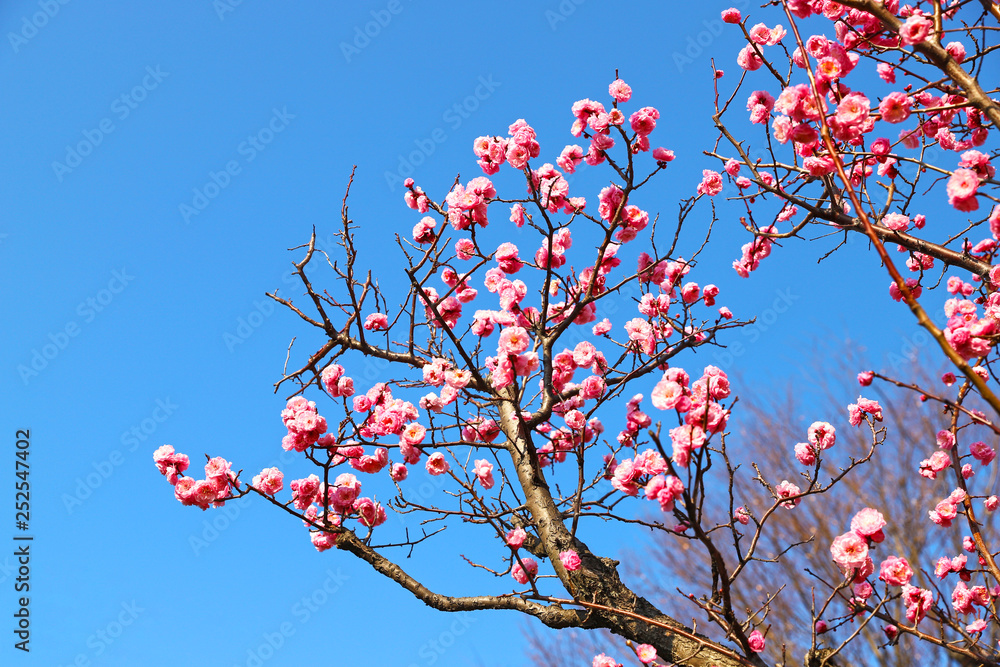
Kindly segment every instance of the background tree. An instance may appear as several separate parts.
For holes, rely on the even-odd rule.
[[[771,586],[782,586],[782,605],[773,605],[766,619],[773,635],[782,639],[782,643],[768,643],[765,653],[774,665],[782,660],[782,649],[791,655],[804,655],[812,642],[810,628],[801,620],[810,617],[820,578],[829,582],[839,577],[837,566],[827,557],[827,547],[841,531],[830,519],[850,515],[860,506],[879,507],[889,523],[898,527],[886,538],[891,552],[904,555],[910,562],[921,562],[922,554],[957,553],[962,551],[961,535],[937,530],[923,511],[928,493],[933,497],[948,494],[948,479],[927,480],[913,474],[920,469],[927,443],[935,443],[938,427],[937,404],[922,401],[914,393],[892,387],[875,392],[885,411],[886,426],[890,435],[861,475],[847,477],[836,490],[817,503],[803,503],[794,512],[780,513],[770,525],[766,546],[775,554],[782,544],[807,542],[773,562],[756,563],[752,574],[760,584],[735,593],[737,608],[752,608],[758,595],[773,592]],[[816,378],[815,389],[804,397],[793,381],[784,391],[757,393],[741,401],[742,416],[733,432],[732,447],[764,470],[779,471],[793,481],[798,472],[787,454],[807,425],[808,406],[821,402],[830,414],[836,414],[857,390],[857,383],[847,383],[854,369],[870,365],[856,347],[832,339],[819,342],[812,349],[830,351],[840,344],[839,362],[825,368],[818,363],[808,374]],[[697,558],[685,558],[693,549],[688,541],[663,533],[649,533],[641,547],[625,547],[622,552],[623,574],[642,594],[672,615],[682,619],[698,612],[678,591],[711,589],[711,571]],[[901,667],[928,664],[966,665],[967,659],[941,652],[911,637],[902,637],[897,650],[885,650],[886,637],[881,627],[868,627],[843,651],[844,664]],[[555,636],[526,623],[525,634],[533,664],[562,667],[586,663],[595,654],[619,642],[609,635],[570,630]],[[908,360],[926,385],[935,380],[926,370],[934,364],[913,354]],[[751,498],[759,493],[751,479],[736,476],[740,497]],[[844,437],[853,441],[846,449],[860,450],[865,444],[864,439],[849,431]],[[985,530],[996,530],[995,514],[984,517]],[[985,487],[996,488],[996,472],[990,471]],[[851,632],[853,624],[849,622],[839,632]],[[929,571],[928,580],[937,579]]]

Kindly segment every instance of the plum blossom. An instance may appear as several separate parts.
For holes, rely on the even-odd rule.
[[[855,532],[850,531],[834,539],[830,549],[834,561],[846,575],[851,573],[855,569],[863,567],[868,557],[868,545],[866,540]]]
[[[450,466],[446,460],[443,453],[439,452],[435,452],[427,459],[425,466],[428,473],[435,476],[445,474],[450,470]]]
[[[703,171],[703,178],[697,189],[697,194],[705,194],[709,196],[714,196],[721,192],[723,187],[721,176],[718,172],[707,169]]]
[[[559,558],[566,570],[571,571],[579,570],[581,566],[581,561],[578,553],[574,550],[560,551]]]
[[[899,28],[900,41],[904,45],[913,45],[925,41],[930,32],[933,28],[933,19],[914,12]]]
[[[881,563],[879,578],[891,586],[905,586],[909,583],[914,574],[912,569],[904,557],[890,556]]]
[[[283,474],[277,467],[265,468],[257,475],[253,479],[252,485],[263,493],[270,495],[274,495],[283,489]]]
[[[801,494],[801,489],[796,485],[784,479],[775,489],[779,498],[789,498]],[[781,503],[781,506],[791,510],[801,502],[801,498],[795,498]]]
[[[533,558],[526,557],[521,559],[521,562],[513,565],[511,573],[513,578],[519,583],[523,585],[528,583],[529,579],[534,579],[538,570],[538,564]]]

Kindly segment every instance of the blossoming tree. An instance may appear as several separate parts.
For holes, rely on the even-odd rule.
[[[776,556],[785,546],[809,538],[812,542],[781,553],[781,557],[753,563],[747,573],[756,586],[737,587],[733,592],[737,608],[754,607],[764,582],[781,582],[780,604],[772,605],[767,617],[769,635],[782,641],[767,642],[762,656],[774,663],[783,662],[783,656],[804,656],[812,642],[812,627],[803,620],[812,616],[813,594],[820,578],[833,582],[841,577],[837,564],[822,555],[844,527],[830,517],[851,517],[859,507],[878,507],[893,527],[879,547],[918,563],[928,554],[965,554],[960,533],[940,529],[926,517],[927,494],[949,493],[951,480],[943,475],[932,481],[916,474],[926,453],[922,447],[890,446],[896,443],[934,442],[940,426],[938,416],[912,392],[895,388],[877,387],[891,444],[878,450],[862,474],[848,476],[818,502],[803,501],[794,511],[780,512],[769,519],[767,532],[761,536],[761,550]],[[760,468],[784,478],[796,475],[797,460],[789,456],[790,446],[774,446],[802,439],[797,416],[809,413],[798,384],[780,392],[751,392],[740,397],[739,417],[733,421],[729,445]],[[708,590],[713,585],[710,564],[686,557],[695,549],[681,537],[658,531],[621,554],[622,574],[645,597],[672,616],[682,615],[690,603],[677,593],[678,586],[685,591]],[[839,664],[872,667],[908,667],[928,664],[958,666],[969,663],[964,657],[941,651],[933,644],[903,639],[905,649],[878,650],[886,641],[882,626],[870,624],[860,628],[848,623],[843,630],[860,632],[837,656]],[[571,629],[552,634],[525,623],[526,652],[532,664],[547,667],[570,667],[583,664],[615,642],[607,633]],[[847,396],[856,395],[856,381],[849,369],[866,366],[865,356],[853,346],[820,334],[815,347],[828,351],[805,370],[822,388],[821,404],[831,414],[839,414]],[[837,464],[865,446],[866,434],[859,429],[838,432],[837,447],[824,453],[826,465]],[[934,383],[933,362],[918,358],[914,350],[904,361],[914,360],[920,383]],[[735,476],[735,491],[742,497],[754,497],[756,481],[749,475]],[[996,529],[997,512],[982,517],[984,531]],[[723,556],[730,557],[723,543]],[[830,357],[841,358],[831,365]]]
[[[329,258],[310,240],[296,266],[305,301],[270,295],[326,337],[323,345],[276,384],[292,393],[281,416],[288,433],[280,444],[315,465],[315,473],[286,483],[284,472],[271,467],[248,479],[221,457],[209,458],[202,477],[187,476],[189,458],[165,444],[153,456],[181,503],[206,509],[252,493],[302,521],[315,549],[349,552],[429,606],[445,611],[515,610],[554,628],[605,629],[628,640],[628,648],[642,664],[767,665],[764,647],[783,643],[770,629],[768,614],[782,603],[780,587],[753,594],[752,566],[802,546],[790,541],[775,556],[762,550],[774,518],[837,488],[872,460],[888,437],[881,404],[862,395],[841,415],[820,415],[787,450],[801,468],[790,480],[753,465],[754,496],[735,480],[749,464],[727,448],[727,427],[736,402],[727,374],[713,365],[696,371],[688,350],[725,344],[728,330],[742,326],[698,264],[713,225],[695,241],[687,219],[732,182],[748,239],[732,268],[746,278],[781,240],[821,233],[865,236],[891,278],[887,297],[906,304],[955,369],[928,385],[865,370],[857,376],[862,387],[878,380],[910,389],[939,410],[936,443],[911,443],[928,451],[916,474],[951,478],[953,491],[930,504],[929,521],[962,535],[963,553],[940,556],[895,554],[886,538],[895,528],[877,507],[858,507],[816,556],[838,565],[838,579],[814,578],[806,654],[786,657],[814,665],[832,664],[863,628],[880,627],[886,650],[912,640],[976,664],[1000,664],[992,641],[1000,572],[979,517],[1000,502],[971,477],[993,461],[1000,416],[990,363],[1000,310],[1000,267],[991,267],[1000,231],[1000,207],[988,212],[995,173],[984,147],[1000,113],[979,75],[991,57],[1000,8],[987,0],[901,4],[896,0],[784,0],[776,20],[751,26],[735,8],[721,14],[748,42],[735,59],[742,76],[724,95],[720,70],[715,70],[717,143],[707,153],[722,168],[706,170],[668,230],[650,211],[649,189],[674,158],[670,149],[654,148],[658,109],[632,103],[632,88],[616,77],[603,101],[584,99],[572,105],[574,143],[547,163],[532,126],[517,119],[503,136],[481,136],[472,147],[483,175],[440,192],[408,179],[405,203],[422,217],[399,244],[407,290],[397,297],[360,269],[345,195],[340,234],[343,257]],[[668,616],[622,581],[615,560],[588,547],[582,525],[613,520],[678,536],[712,568],[709,587],[684,593],[698,627]],[[467,522],[497,547],[490,562],[468,562],[495,580],[461,598],[433,591],[392,558],[417,548],[454,520]],[[605,169],[610,182],[591,202],[566,179],[582,165]],[[378,360],[394,372],[389,381],[356,388],[351,368],[362,357]],[[942,317],[923,308],[920,293],[945,277],[951,294]],[[836,463],[837,428],[863,431],[865,443]],[[761,136],[734,130],[738,103],[753,88],[746,107]],[[439,497],[414,496],[411,485],[418,474],[442,481]],[[498,192],[501,170],[523,176],[525,187]],[[317,289],[312,281],[323,266],[333,271],[333,286]],[[636,519],[638,501],[659,512],[653,521]],[[888,252],[893,247],[905,254],[906,279]],[[604,652],[592,660],[596,667],[618,664]],[[391,490],[392,502],[381,504],[372,490]],[[936,219],[931,211],[937,199],[951,208]],[[405,515],[400,528],[386,521],[388,511]]]

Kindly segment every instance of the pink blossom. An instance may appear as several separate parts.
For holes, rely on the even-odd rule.
[[[310,531],[310,539],[317,551],[322,552],[332,548],[336,543],[337,536],[333,533],[316,531]]]
[[[663,410],[668,410],[677,408],[685,397],[684,388],[678,383],[664,378],[655,386],[651,394],[651,401],[654,407]]]
[[[661,147],[662,148],[657,148],[652,151],[652,155],[655,160],[659,162],[664,162],[664,163],[672,161],[675,157],[673,150],[666,149]]]
[[[408,474],[408,470],[405,464],[401,463],[392,464],[390,471],[390,478],[395,482],[399,482],[405,480]]]
[[[634,465],[632,459],[625,459],[615,468],[612,480],[612,485],[617,489],[628,495],[633,496],[637,495],[638,491],[638,487],[635,480],[641,475],[641,471],[637,470]]]
[[[384,330],[388,329],[388,323],[387,316],[382,313],[374,313],[367,316],[363,326],[367,330]]]
[[[897,92],[891,93],[884,98],[879,105],[879,111],[884,121],[891,123],[899,123],[905,121],[910,115],[911,111],[912,101],[909,96],[902,92]]]
[[[650,107],[644,107],[632,114],[629,118],[630,125],[635,132],[640,136],[644,136],[648,135],[655,129],[656,121],[660,115],[657,109]]]
[[[358,498],[354,503],[352,509],[359,515],[358,518],[362,525],[371,528],[380,525],[385,522],[387,517],[384,509],[379,503],[375,502],[369,498]]]
[[[948,53],[956,62],[961,63],[963,62],[966,56],[966,50],[964,46],[961,42],[954,41],[949,43],[945,47],[945,49]]]
[[[912,14],[899,28],[900,42],[904,45],[913,45],[925,41],[933,26],[933,21],[928,17],[918,14]]]
[[[978,209],[978,202],[975,196],[979,185],[979,176],[971,169],[959,168],[950,177],[946,188],[950,205],[961,211],[973,211]]]
[[[752,44],[747,44],[739,53],[737,57],[737,64],[743,69],[749,71],[755,71],[763,65],[763,61]]]
[[[672,459],[678,466],[685,467],[688,465],[690,452],[694,449],[700,448],[706,440],[706,434],[703,428],[699,426],[690,426],[687,425],[674,428],[669,431],[673,447]]]
[[[270,495],[274,495],[283,489],[283,473],[276,467],[264,468],[259,474],[254,477],[252,482],[253,486],[263,493]]]
[[[537,562],[531,558],[526,557],[521,559],[521,563],[515,563],[512,568],[512,577],[519,583],[523,585],[528,583],[529,579],[533,579],[536,575],[538,570]]]
[[[786,480],[785,480],[778,484],[775,490],[779,498],[790,498],[798,495],[801,493],[801,489],[796,485]],[[802,498],[795,498],[781,503],[781,506],[786,508],[791,509],[798,505]]]
[[[937,473],[942,471],[951,464],[951,459],[945,451],[939,450],[933,453],[929,458],[921,462],[920,467],[920,474],[930,479],[935,479]]]
[[[414,241],[421,244],[434,242],[435,237],[436,221],[432,218],[428,216],[422,219],[414,226],[412,234]]]
[[[765,648],[765,639],[759,630],[753,630],[747,638],[750,649],[754,652],[759,653],[763,652]]]
[[[966,626],[966,632],[972,634],[976,634],[981,632],[987,628],[987,621],[983,619],[977,619],[971,623]]]
[[[321,378],[328,393],[333,397],[349,397],[354,394],[353,381],[343,376],[344,368],[338,364],[331,364],[324,369]],[[323,431],[325,431],[325,420],[324,425]]]
[[[658,657],[656,649],[652,645],[646,644],[641,644],[636,647],[636,654],[640,662],[644,664],[648,664],[654,662]]]
[[[889,229],[895,231],[904,232],[908,229],[910,221],[908,216],[897,213],[887,213],[881,220],[882,224]]]
[[[632,94],[632,90],[630,86],[620,79],[617,79],[609,85],[609,93],[616,101],[621,103],[628,102]]]
[[[863,567],[868,556],[868,542],[852,530],[834,539],[830,549],[834,561],[846,575],[851,573],[854,569]]]
[[[850,528],[860,536],[871,538],[873,542],[881,542],[884,537],[882,534],[882,529],[886,524],[884,517],[880,512],[872,508],[861,509],[852,519]]]
[[[857,404],[848,405],[849,415],[849,423],[853,426],[857,426],[861,423],[863,414],[870,414],[875,421],[882,421],[882,410],[878,402],[868,399],[859,396]]]
[[[615,185],[604,187],[599,194],[599,203],[598,212],[603,220],[611,221],[612,217],[617,213],[623,202],[624,196],[624,192]]]
[[[581,560],[578,554],[575,550],[567,550],[559,553],[559,559],[567,571],[575,571],[581,569]]]
[[[834,427],[827,422],[817,421],[811,424],[808,429],[807,434],[809,442],[823,450],[833,447],[836,441],[836,432]]]
[[[724,22],[732,24],[738,24],[741,20],[741,14],[739,10],[731,7],[722,11],[721,13],[721,17]]]
[[[815,464],[817,451],[814,445],[810,443],[797,443],[794,449],[795,457],[802,465],[811,466]]]
[[[495,254],[495,258],[500,268],[504,273],[509,274],[517,273],[523,267],[523,263],[518,259],[518,249],[515,244],[508,242],[504,242],[498,248]]]
[[[446,460],[443,453],[439,452],[435,452],[428,459],[425,464],[426,469],[428,473],[435,476],[445,474],[450,470],[450,466]]]
[[[622,667],[622,665],[612,658],[603,653],[594,657],[592,663],[592,667]]]
[[[519,354],[525,351],[528,347],[531,341],[527,331],[523,327],[517,326],[505,328],[501,333],[498,346],[498,351],[503,354]]]
[[[993,461],[996,455],[996,451],[984,442],[980,441],[971,443],[970,447],[970,451],[973,457],[979,461],[983,465],[987,465]]]
[[[703,170],[703,178],[697,189],[697,194],[706,194],[712,197],[722,191],[723,185],[721,176],[718,172],[711,170]]]
[[[347,473],[342,473],[336,479],[333,488],[327,489],[327,496],[331,504],[335,509],[344,510],[352,507],[354,502],[360,494],[361,488],[361,484],[354,474]]]
[[[494,486],[493,469],[493,464],[485,459],[475,460],[475,474],[481,485],[484,489],[489,489]]]
[[[180,473],[183,473],[189,466],[189,458],[186,454],[176,453],[171,445],[163,445],[154,452],[154,461],[160,473],[166,477],[169,483],[174,484],[178,482]]]
[[[352,458],[349,462],[352,468],[366,473],[373,474],[377,473],[383,469],[388,463],[388,452],[386,448],[377,448],[373,454],[364,454],[356,458]]]
[[[871,386],[874,376],[873,371],[865,371],[858,374],[857,377],[858,381],[861,386]]]
[[[528,534],[521,528],[519,527],[509,531],[506,535],[506,542],[512,549],[519,549],[523,544]]]

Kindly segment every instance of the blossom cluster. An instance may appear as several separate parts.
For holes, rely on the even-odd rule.
[[[154,452],[153,459],[157,468],[174,488],[175,497],[185,506],[196,506],[204,510],[211,506],[220,507],[230,495],[232,489],[238,488],[239,482],[231,468],[231,463],[220,457],[209,459],[205,466],[205,479],[199,480],[182,474],[189,466],[189,456],[176,452],[171,445],[163,445]]]

